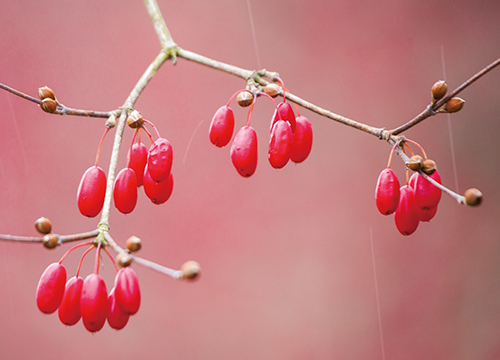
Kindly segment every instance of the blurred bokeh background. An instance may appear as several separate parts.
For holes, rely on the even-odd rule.
[[[121,245],[132,234],[143,239],[142,257],[176,269],[191,258],[201,263],[203,274],[195,284],[177,281],[136,264],[143,297],[140,311],[121,332],[107,326],[93,336],[80,324],[63,327],[56,314],[44,315],[36,308],[35,291],[42,270],[62,256],[69,244],[49,252],[40,245],[0,242],[0,359],[82,359],[97,358],[190,359],[384,359],[500,359],[500,195],[499,190],[500,70],[495,70],[460,94],[467,102],[460,114],[435,116],[404,134],[421,144],[438,165],[444,184],[461,193],[473,186],[482,190],[485,202],[478,208],[465,208],[444,194],[436,217],[405,239],[395,228],[393,217],[378,214],[373,197],[378,174],[386,166],[390,147],[377,139],[303,110],[314,126],[314,145],[307,161],[275,171],[267,162],[268,131],[273,105],[263,98],[257,102],[252,122],[259,138],[259,165],[252,178],[242,179],[230,163],[229,148],[217,149],[208,141],[208,128],[214,112],[246,84],[241,79],[180,59],[176,65],[165,63],[135,105],[174,147],[174,193],[166,205],[154,206],[141,191],[135,212],[125,216],[113,209],[110,221],[112,235]],[[342,115],[379,127],[395,128],[427,107],[433,82],[445,78],[452,89],[500,56],[500,1],[318,1],[250,0],[255,31],[253,36],[247,0],[168,1],[158,1],[174,40],[183,48],[248,69],[278,70],[291,92]],[[159,43],[142,1],[3,1],[0,16],[0,82],[35,96],[38,87],[50,86],[65,106],[108,111],[120,107],[142,73],[159,51]],[[51,219],[55,233],[66,234],[94,230],[100,218],[83,218],[76,206],[76,191],[83,172],[93,164],[105,120],[44,114],[37,106],[5,92],[0,92],[1,129],[0,134],[0,233],[35,236],[34,221],[42,215]],[[107,170],[114,132],[104,142],[99,165]],[[82,251],[75,251],[64,261],[69,277],[74,275]],[[101,273],[111,289],[114,277],[113,266],[105,256]],[[126,132],[118,168],[124,167],[133,131]],[[234,104],[237,129],[245,123],[246,111]],[[396,157],[392,167],[404,182],[404,164]],[[82,276],[92,271],[92,256],[84,262]],[[375,260],[380,310],[379,322],[373,260]]]

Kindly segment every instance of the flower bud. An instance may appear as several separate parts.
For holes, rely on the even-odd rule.
[[[466,190],[464,195],[466,204],[470,206],[479,206],[482,200],[482,192],[475,188],[471,188],[467,190]]]
[[[183,279],[192,280],[199,276],[201,269],[199,264],[195,261],[186,261],[181,267],[182,277]]]
[[[252,104],[254,99],[253,95],[250,91],[246,90],[241,92],[237,95],[237,103],[242,107],[247,107]]]
[[[58,246],[59,244],[59,238],[56,234],[50,233],[46,235],[45,235],[42,240],[43,245],[48,249],[52,249]]]
[[[128,267],[132,262],[132,258],[130,254],[126,251],[125,251],[118,253],[118,255],[116,257],[116,262],[122,267]]]
[[[411,170],[416,171],[420,170],[422,168],[424,160],[423,159],[420,155],[414,155],[409,159],[408,166]]]
[[[432,95],[433,99],[434,102],[438,100],[439,100],[445,96],[448,89],[448,87],[444,80],[440,80],[434,84],[431,90]]]
[[[451,98],[446,104],[445,107],[445,111],[449,113],[454,113],[459,111],[462,109],[465,102],[464,100],[458,97],[453,97],[455,98]]]
[[[264,91],[266,94],[274,98],[280,94],[281,89],[279,85],[272,83],[274,84],[269,84],[265,86]]]
[[[57,103],[54,99],[50,98],[44,98],[40,104],[41,109],[46,112],[49,113],[54,113],[57,109]]]
[[[53,90],[46,86],[38,89],[38,95],[41,100],[48,98],[55,100],[56,100]]]
[[[44,217],[40,217],[40,218],[36,220],[35,224],[34,224],[37,231],[42,234],[48,234],[51,232],[52,228],[51,223],[49,219]]]
[[[127,125],[132,128],[134,129],[140,127],[142,127],[143,121],[144,121],[142,115],[137,110],[133,110],[129,115],[127,119]]]
[[[135,236],[130,236],[126,241],[126,245],[127,249],[131,252],[133,252],[137,251],[141,249],[142,243],[141,239]]]
[[[423,161],[423,165],[421,169],[424,173],[428,175],[432,175],[436,169],[436,164],[433,160],[429,159],[427,159]]]

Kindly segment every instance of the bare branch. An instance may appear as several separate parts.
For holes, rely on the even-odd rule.
[[[59,239],[59,244],[70,242],[82,240],[96,237],[101,231],[97,229],[95,230],[83,233],[67,235],[56,235]],[[31,237],[10,235],[6,235],[0,234],[0,240],[13,241],[35,243],[39,243],[43,242],[43,236],[35,237]]]

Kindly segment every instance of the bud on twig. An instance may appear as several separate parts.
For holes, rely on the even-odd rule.
[[[53,90],[46,86],[38,89],[38,95],[41,100],[48,98],[55,100],[56,100]]]
[[[48,234],[51,232],[52,228],[52,227],[51,223],[49,219],[44,217],[40,217],[40,218],[36,220],[35,224],[34,224],[37,231],[42,234]]]
[[[429,159],[427,159],[423,161],[423,164],[421,169],[424,173],[428,175],[432,175],[436,169],[436,164],[433,160]]]
[[[130,236],[126,241],[126,245],[127,249],[131,252],[135,252],[141,249],[142,245],[141,239],[135,236]]]
[[[197,262],[193,261],[188,261],[181,266],[182,277],[183,279],[192,280],[196,278],[199,274],[201,270],[200,266]]]
[[[254,99],[253,95],[250,91],[246,90],[241,92],[237,95],[237,102],[240,106],[245,107],[247,107],[252,104]]]
[[[470,206],[479,206],[482,201],[482,192],[475,188],[469,188],[471,189],[466,190],[464,195],[466,204]]]
[[[465,102],[464,100],[458,97],[453,97],[455,98],[452,98],[447,102],[445,106],[444,111],[448,113],[454,113],[459,111],[462,109]]]
[[[142,127],[143,122],[143,118],[139,111],[135,110],[133,110],[129,115],[127,119],[127,125],[132,128],[134,129],[140,127]]]
[[[265,86],[264,91],[266,94],[274,98],[279,95],[281,89],[279,85],[275,84],[269,84]]]
[[[121,267],[125,267],[129,266],[132,262],[132,257],[127,251],[123,251],[123,252],[118,253],[116,257],[116,261]]]
[[[50,98],[44,98],[40,104],[41,109],[46,112],[49,113],[54,113],[57,109],[57,103],[54,99]]]
[[[431,90],[433,101],[434,104],[437,100],[439,100],[445,96],[448,89],[448,87],[445,81],[441,80],[441,81],[436,82],[433,86]]]
[[[43,238],[42,242],[45,248],[46,247],[48,249],[52,249],[58,246],[59,244],[59,240],[58,236],[52,233],[46,234]]]
[[[414,155],[409,159],[408,166],[411,170],[416,171],[420,170],[423,166],[424,161],[422,157],[419,155]]]

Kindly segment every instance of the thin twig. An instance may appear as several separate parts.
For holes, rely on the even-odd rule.
[[[99,233],[101,231],[97,229],[95,230],[83,233],[67,235],[57,235],[59,239],[59,244],[70,242],[82,240],[96,237]],[[13,241],[25,242],[34,243],[39,243],[43,242],[43,236],[35,237],[20,236],[10,235],[6,235],[0,234],[0,240]]]

